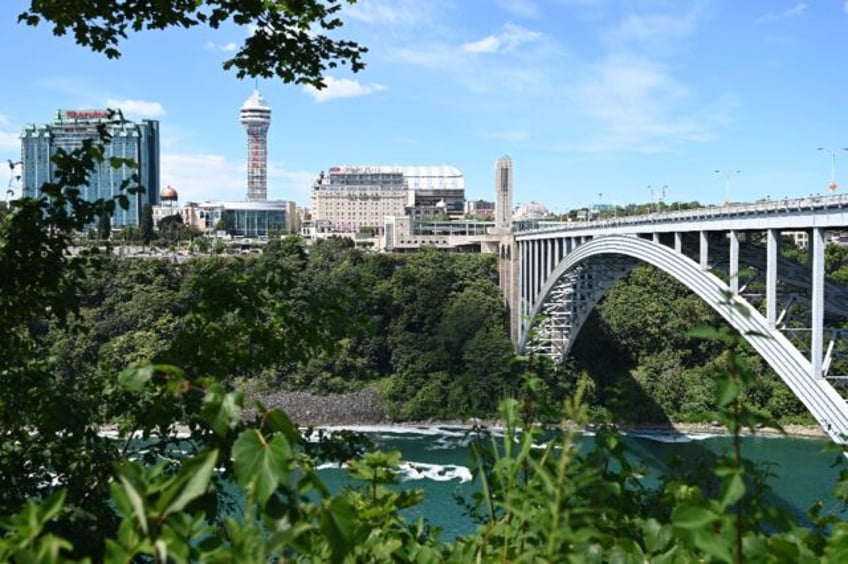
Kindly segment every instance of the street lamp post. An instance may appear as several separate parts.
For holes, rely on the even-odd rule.
[[[658,188],[656,193],[652,185],[647,185],[650,192],[651,212],[658,211],[658,207],[657,203],[664,201],[666,190],[668,187],[666,184]]]
[[[725,205],[730,205],[730,180],[732,175],[741,173],[741,170],[734,170],[724,171],[716,169],[714,172],[718,174],[725,174]]]
[[[830,183],[828,187],[832,192],[836,190],[838,186],[835,181],[835,160],[838,149],[819,147],[816,149],[819,151],[824,151],[830,153],[831,157],[831,179]],[[848,148],[844,148],[840,149],[848,151]]]

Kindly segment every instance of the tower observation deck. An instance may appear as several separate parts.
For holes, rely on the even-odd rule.
[[[240,121],[247,131],[248,150],[247,173],[247,200],[267,200],[267,134],[271,121],[271,108],[262,97],[256,89],[240,108]]]

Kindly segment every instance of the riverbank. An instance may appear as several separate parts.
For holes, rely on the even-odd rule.
[[[622,426],[621,430],[625,432],[642,433],[674,433],[686,435],[696,435],[727,434],[726,428],[721,424],[698,423],[672,423],[664,425],[654,425],[648,424],[632,426]],[[826,434],[820,427],[811,425],[784,425],[785,436],[804,438],[827,438]],[[769,428],[761,428],[756,431],[756,435],[771,436],[782,436],[779,431]],[[750,435],[751,433],[747,431],[743,435]]]
[[[266,407],[283,409],[293,422],[301,426],[332,427],[385,425],[398,426],[430,426],[469,427],[476,424],[482,424],[492,427],[498,426],[498,421],[464,420],[434,420],[407,422],[392,421],[375,388],[367,388],[361,391],[343,394],[318,395],[299,391],[284,391],[263,394],[259,399]],[[628,433],[644,433],[693,435],[726,434],[726,430],[722,425],[707,423],[674,423],[670,424],[648,424],[633,426],[621,426],[622,431]],[[824,431],[819,426],[793,425],[785,425],[784,430],[788,436],[810,438],[826,438]],[[758,429],[757,434],[768,436],[781,435],[774,429]],[[245,405],[251,405],[253,401],[248,401]]]

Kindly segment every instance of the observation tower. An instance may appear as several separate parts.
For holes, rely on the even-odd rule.
[[[267,200],[267,134],[271,121],[271,108],[262,97],[258,90],[254,90],[253,94],[245,101],[240,110],[240,121],[247,131],[248,148],[247,177],[247,200]]]

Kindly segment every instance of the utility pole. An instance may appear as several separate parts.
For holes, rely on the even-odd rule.
[[[824,151],[830,153],[831,157],[831,179],[828,187],[833,193],[838,187],[838,186],[835,180],[835,163],[836,155],[838,150],[832,148],[818,147],[817,150],[820,151]],[[848,148],[844,148],[840,149],[848,151]]]
[[[741,173],[741,170],[726,170],[724,171],[716,169],[714,172],[718,174],[725,174],[725,199],[724,204],[727,205],[731,204],[730,197],[730,180],[732,175]]]

